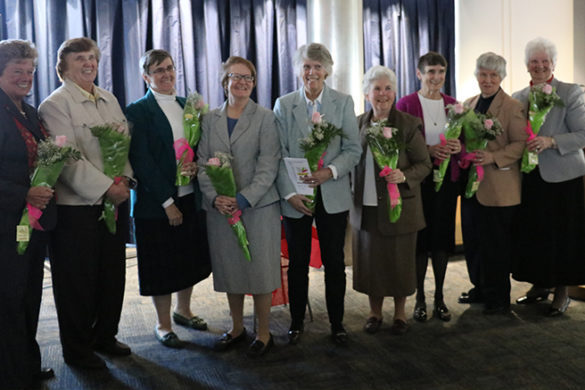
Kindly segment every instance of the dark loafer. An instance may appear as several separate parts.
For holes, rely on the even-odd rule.
[[[35,379],[38,381],[43,381],[48,380],[56,376],[53,369],[48,367],[44,367],[40,369],[40,371],[35,375]]]
[[[569,297],[567,297],[565,302],[559,308],[555,308],[551,306],[548,311],[547,316],[552,317],[556,317],[561,315],[565,313],[571,301]]]
[[[291,328],[288,332],[289,344],[291,345],[295,345],[299,343],[302,333],[303,335],[303,330],[302,328],[298,329]]]
[[[439,318],[441,320],[445,322],[447,322],[451,320],[451,314],[448,309],[444,303],[445,302],[441,302],[439,303],[435,303],[435,306],[433,312],[433,317]]]
[[[176,324],[192,328],[198,330],[207,330],[208,328],[207,323],[201,318],[197,316],[193,316],[192,318],[188,318],[177,313],[173,312],[172,318]]]
[[[483,302],[483,298],[476,288],[472,288],[467,292],[463,292],[458,299],[458,303],[463,304],[481,303]]]
[[[157,339],[160,343],[167,347],[172,348],[181,348],[185,345],[183,343],[173,331],[172,333],[172,331],[161,336],[156,328],[154,332]]]
[[[391,328],[391,333],[395,335],[401,335],[405,334],[408,330],[409,329],[409,325],[404,321],[400,319],[395,319]]]
[[[417,302],[414,309],[413,317],[416,321],[421,322],[425,322],[427,319],[426,303],[419,303]]]
[[[224,351],[230,348],[234,345],[246,339],[247,336],[245,328],[238,336],[234,337],[230,334],[226,332],[221,337],[221,338],[216,341],[213,348],[217,351]]]
[[[517,304],[526,305],[534,304],[543,301],[547,300],[549,295],[549,294],[548,290],[547,292],[535,295],[526,295],[519,298],[516,301]]]
[[[257,339],[252,342],[249,347],[247,351],[247,356],[251,358],[256,358],[264,355],[271,349],[274,344],[272,334],[270,334],[270,337],[267,343],[265,344],[261,341]]]
[[[365,325],[364,326],[364,331],[371,334],[377,333],[382,323],[382,318],[378,318],[371,316],[373,317],[368,318]]]
[[[94,346],[94,350],[106,354],[114,356],[127,356],[131,354],[131,348],[127,345],[117,340],[112,343],[102,344],[97,344]]]
[[[335,344],[340,345],[344,345],[347,343],[348,339],[348,335],[344,328],[340,328],[335,330],[331,332],[331,337]]]

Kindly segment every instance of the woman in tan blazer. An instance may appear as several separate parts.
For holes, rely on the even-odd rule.
[[[494,53],[488,52],[477,58],[475,73],[481,93],[467,100],[464,105],[472,107],[476,112],[496,117],[502,126],[504,132],[497,136],[495,140],[489,141],[486,150],[477,151],[473,164],[484,168],[484,177],[474,197],[470,200],[474,205],[464,210],[471,214],[464,217],[467,221],[471,221],[477,234],[475,238],[478,247],[481,290],[485,306],[484,314],[504,314],[509,311],[510,299],[511,223],[520,202],[520,176],[519,163],[527,136],[524,130],[526,122],[521,103],[512,98],[501,89],[500,85],[506,74],[506,59]]]
[[[364,91],[366,98],[372,105],[372,109],[358,117],[361,143],[363,151],[352,176],[354,184],[353,202],[350,212],[350,222],[353,233],[353,289],[368,294],[370,305],[370,313],[363,330],[369,333],[375,333],[379,329],[382,322],[382,306],[385,295],[394,297],[394,319],[391,331],[395,334],[404,334],[408,328],[406,320],[405,305],[407,296],[413,294],[416,288],[415,263],[416,242],[417,232],[425,226],[420,191],[420,182],[430,173],[432,165],[421,130],[421,120],[411,115],[398,111],[394,104],[396,93],[396,75],[389,69],[382,66],[373,66],[364,76]],[[364,134],[373,121],[387,120],[389,125],[400,130],[401,143],[406,146],[400,151],[397,169],[384,177],[379,176],[381,168],[375,163]],[[388,196],[387,183],[397,183],[403,203],[401,218],[396,222],[391,224],[388,217],[387,202]]]

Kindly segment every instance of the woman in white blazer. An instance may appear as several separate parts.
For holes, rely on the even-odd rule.
[[[248,357],[258,357],[267,352],[274,343],[269,330],[269,316],[271,304],[271,292],[280,286],[280,223],[279,198],[275,183],[280,155],[280,147],[273,113],[249,99],[256,81],[256,69],[251,62],[242,57],[229,57],[223,65],[222,85],[227,95],[227,101],[220,107],[207,114],[202,121],[202,136],[198,147],[199,181],[204,198],[203,206],[207,213],[207,225],[215,291],[226,292],[232,318],[232,328],[215,343],[216,350],[225,350],[237,343],[246,339],[246,331],[243,325],[243,312],[244,294],[252,294],[258,323],[258,332],[248,351]],[[218,195],[205,171],[204,167],[215,152],[229,153],[233,158],[231,162],[237,188],[236,198]],[[246,229],[252,261],[246,260],[226,217],[238,210],[242,210],[241,219]]]

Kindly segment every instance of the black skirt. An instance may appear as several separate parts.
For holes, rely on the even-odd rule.
[[[205,212],[195,210],[194,195],[191,194],[178,199],[175,204],[183,214],[183,223],[178,226],[170,226],[167,218],[157,219],[135,218],[140,294],[144,296],[166,295],[189,287],[208,277],[211,271],[207,234]]]
[[[585,284],[585,210],[584,183],[582,177],[558,183],[548,183],[541,179],[538,167],[530,173],[523,175],[522,192],[522,201],[514,226],[513,235],[512,277],[517,280],[529,282],[541,287],[567,286]]]
[[[421,184],[421,190],[423,209],[426,225],[426,227],[418,232],[417,241],[417,253],[422,253],[440,251],[453,252],[455,241],[455,227],[457,198],[459,194],[459,182],[451,182],[450,165],[446,171],[444,180],[440,190],[436,193],[433,178],[433,173],[427,176]]]

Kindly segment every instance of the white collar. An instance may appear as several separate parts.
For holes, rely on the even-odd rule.
[[[176,99],[176,94],[174,93],[170,95],[166,94],[162,94],[155,91],[151,88],[150,90],[154,96],[157,101],[175,101]]]
[[[308,98],[305,91],[304,86],[303,89],[303,95],[306,101],[307,105],[315,103],[317,103],[321,106],[323,93],[325,89],[325,85],[317,98],[313,101]]]

